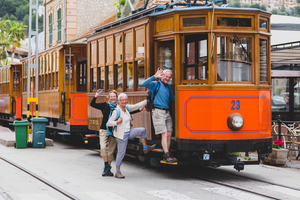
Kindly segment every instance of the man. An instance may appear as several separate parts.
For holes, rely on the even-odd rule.
[[[155,130],[155,134],[161,134],[161,142],[164,152],[163,161],[168,162],[175,162],[178,160],[173,157],[169,150],[171,142],[172,130],[173,125],[172,124],[172,118],[169,111],[169,103],[175,101],[175,97],[170,87],[169,82],[172,77],[172,70],[166,70],[158,69],[155,75],[151,77],[144,81],[143,86],[153,91],[151,92],[157,91],[156,95],[155,95],[153,103],[154,107],[152,111],[152,115],[153,125]],[[161,79],[158,81],[153,81],[157,78]],[[158,92],[157,87],[159,87]]]

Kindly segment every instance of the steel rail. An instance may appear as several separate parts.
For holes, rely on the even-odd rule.
[[[69,198],[73,200],[78,200],[81,198],[78,198],[62,189],[52,183],[41,177],[28,170],[21,166],[1,156],[0,155],[0,159],[6,162],[22,171],[28,174],[38,180],[55,190],[59,192]]]
[[[225,172],[227,171],[222,170],[222,174],[223,173],[234,176],[247,179],[250,180],[252,180],[260,182],[269,184],[277,186],[286,188],[298,191],[300,191],[300,188],[297,188],[285,185],[275,183],[268,181],[266,181],[254,178],[241,175],[234,174],[230,172]],[[217,170],[217,169],[210,167],[210,169]]]

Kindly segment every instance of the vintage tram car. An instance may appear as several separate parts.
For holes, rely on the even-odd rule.
[[[178,163],[191,162],[206,165],[219,165],[234,164],[229,155],[233,152],[247,152],[258,151],[258,161],[268,155],[271,151],[271,121],[270,30],[270,13],[256,9],[242,9],[211,6],[175,7],[163,5],[145,9],[106,25],[96,28],[91,36],[87,37],[87,44],[74,44],[62,45],[46,51],[39,54],[38,61],[33,57],[34,62],[39,62],[39,70],[35,75],[33,71],[31,78],[39,75],[39,116],[47,117],[51,123],[46,127],[56,129],[67,134],[81,134],[85,140],[89,137],[96,137],[92,133],[98,133],[102,118],[101,112],[89,106],[94,94],[99,87],[105,91],[97,100],[98,102],[107,101],[106,97],[111,89],[127,93],[130,103],[136,103],[147,98],[148,90],[142,86],[143,81],[154,74],[158,68],[169,69],[174,73],[170,84],[176,99],[171,109],[174,125],[173,129],[174,147],[177,151]],[[160,139],[154,133],[151,123],[151,112],[141,112],[133,116],[135,127],[145,127],[151,141],[159,144]],[[27,105],[26,98],[28,60],[24,59],[22,63],[22,116],[26,119]],[[129,144],[129,149],[139,151],[139,144],[136,139],[133,144]]]
[[[257,151],[259,159],[263,159],[271,150],[271,103],[270,52],[270,13],[256,9],[244,9],[212,7],[187,7],[167,8],[163,6],[158,6],[147,10],[141,11],[128,17],[95,29],[93,35],[88,38],[88,78],[91,82],[87,87],[89,103],[98,88],[102,88],[107,92],[113,89],[127,93],[130,103],[135,103],[145,99],[148,93],[142,85],[143,81],[154,74],[158,68],[173,70],[173,77],[170,83],[175,95],[176,100],[172,110],[174,126],[174,139],[176,143],[175,147],[180,157],[197,157],[196,161],[206,165],[213,165],[232,164],[229,158],[231,152],[248,152]],[[133,116],[135,126],[144,126],[151,135],[150,140],[157,140],[150,125],[151,113],[141,113]],[[99,129],[101,117],[99,113],[89,106],[89,128],[96,131]],[[98,101],[105,101],[105,93]]]

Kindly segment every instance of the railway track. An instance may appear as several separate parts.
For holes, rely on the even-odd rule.
[[[0,159],[5,162],[12,166],[29,175],[35,179],[46,185],[51,188],[60,193],[66,197],[72,200],[78,200],[80,199],[73,195],[59,187],[38,175],[17,164],[1,156],[0,155]]]

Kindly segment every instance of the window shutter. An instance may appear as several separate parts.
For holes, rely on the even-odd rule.
[[[61,41],[61,9],[59,9],[58,12],[58,42]]]
[[[49,45],[52,45],[52,40],[53,32],[52,34],[53,29],[52,18],[52,14],[50,14],[49,17]]]

